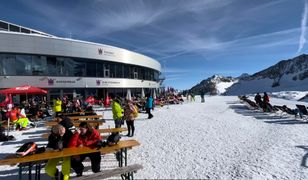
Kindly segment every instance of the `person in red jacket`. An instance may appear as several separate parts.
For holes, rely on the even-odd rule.
[[[82,147],[84,146],[92,148],[96,148],[98,143],[102,140],[102,139],[99,132],[93,128],[86,122],[81,122],[79,126],[79,128],[72,137],[69,143],[68,147]],[[92,170],[95,173],[100,172],[100,168],[101,156],[100,152],[96,152],[94,153],[86,154],[72,157],[71,162],[71,166],[74,170],[76,173],[78,177],[82,175],[84,167],[82,163],[86,157],[90,157]]]

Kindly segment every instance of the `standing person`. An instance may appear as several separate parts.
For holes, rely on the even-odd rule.
[[[135,129],[134,123],[135,117],[136,119],[136,114],[138,114],[138,110],[136,108],[133,104],[131,100],[127,100],[124,108],[124,120],[126,120],[128,130],[128,134],[125,136],[132,137],[133,137]]]
[[[57,179],[59,174],[59,170],[56,167],[61,160],[63,161],[62,164],[62,168],[61,179],[66,180],[68,180],[70,175],[71,162],[71,158],[69,157],[65,157],[63,158],[59,158],[49,159],[45,167],[46,174],[51,177]],[[64,145],[66,140],[66,145],[68,140],[63,138],[66,133],[66,128],[59,124],[57,125],[53,126],[51,130],[51,133],[48,138],[48,142],[47,146],[46,151],[55,150],[61,151],[62,149],[68,147]]]
[[[54,102],[54,110],[56,114],[56,116],[57,118],[62,111],[62,102],[60,98],[58,96],[57,98]]]
[[[254,99],[255,99],[256,104],[260,107],[264,107],[262,105],[262,98],[260,94],[258,93],[257,93]]]
[[[120,128],[122,124],[123,111],[124,111],[121,106],[120,103],[120,101],[117,97],[113,99],[112,104],[112,109],[113,117],[115,124],[115,128]]]
[[[81,122],[79,126],[79,130],[77,130],[71,139],[70,144],[69,142],[69,147],[83,147],[83,146],[92,148],[96,148],[98,144],[102,139],[99,132],[93,128],[86,122]],[[93,172],[95,173],[100,172],[101,155],[99,151],[94,153],[85,154],[78,156],[76,156],[72,157],[71,161],[71,165],[77,175],[77,177],[82,176],[84,168],[84,166],[82,163],[86,157],[89,157],[91,161],[91,167]]]
[[[202,89],[200,94],[201,98],[201,103],[204,103],[205,101],[204,96],[205,94],[203,90]]]
[[[149,93],[147,96],[146,104],[145,107],[146,107],[146,111],[148,114],[148,119],[154,118],[153,117],[152,113],[151,115],[151,110],[153,107],[153,99]]]
[[[263,110],[264,112],[268,112],[272,111],[273,108],[272,107],[270,103],[268,102],[270,102],[269,97],[266,92],[264,92],[263,99]]]
[[[195,101],[195,95],[192,91],[191,96],[192,101],[196,102]]]

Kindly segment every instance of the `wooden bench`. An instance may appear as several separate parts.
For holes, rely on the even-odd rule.
[[[3,165],[14,165],[19,164],[19,179],[21,179],[22,175],[22,169],[25,165],[29,167],[29,178],[31,177],[33,162],[36,166],[35,171],[35,179],[40,179],[40,173],[41,165],[42,161],[44,161],[55,158],[71,157],[72,156],[92,153],[96,152],[100,152],[102,154],[108,154],[112,153],[119,152],[119,167],[127,166],[127,150],[140,145],[139,141],[133,140],[125,140],[123,141],[119,141],[119,143],[113,146],[101,147],[103,148],[97,149],[92,149],[88,147],[69,148],[65,148],[61,151],[50,151],[39,154],[36,154],[23,157],[17,157],[13,154],[8,156],[4,159],[0,160],[0,166]]]
[[[112,128],[110,129],[96,129],[101,133],[107,133],[120,132],[127,131],[127,128]],[[47,139],[50,134],[48,133],[44,134],[41,136],[41,137],[45,139]]]
[[[134,179],[133,174],[134,173],[143,168],[143,166],[138,164],[133,164],[135,165],[131,165],[117,168],[108,170],[104,170],[99,173],[97,173],[90,175],[83,176],[75,178],[73,179],[76,180],[89,180],[104,179],[112,177],[121,175],[122,179]]]
[[[102,119],[103,117],[103,115],[90,115],[88,116],[69,116],[68,118],[72,120],[89,120],[98,119]]]
[[[74,126],[78,127],[81,122],[86,122],[91,125],[93,126],[102,125],[103,125],[104,121],[98,120],[77,120],[79,121],[75,121],[71,122],[75,125]],[[53,126],[58,124],[60,122],[54,121],[49,121],[45,123],[45,126]]]
[[[81,111],[83,112],[78,112],[64,113],[59,113],[60,117],[61,115],[66,116],[81,115],[89,114],[93,114],[96,112],[94,111]]]

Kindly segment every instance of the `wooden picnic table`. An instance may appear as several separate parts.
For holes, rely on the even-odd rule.
[[[95,111],[80,111],[82,112],[78,112],[64,113],[59,113],[59,115],[67,116],[76,115],[82,115],[91,114],[95,114]]]
[[[90,120],[99,119],[103,119],[103,115],[90,115],[84,116],[80,115],[82,116],[69,116],[67,117],[73,121],[78,120]],[[58,119],[59,118],[55,118],[54,121],[57,121]]]
[[[3,165],[14,165],[19,164],[19,179],[23,178],[22,177],[22,169],[25,165],[29,167],[29,179],[31,179],[32,175],[31,175],[33,163],[35,162],[36,167],[35,172],[35,179],[40,179],[40,167],[43,162],[44,161],[55,158],[71,157],[72,156],[86,154],[90,153],[99,152],[102,154],[107,154],[117,152],[119,151],[120,158],[119,159],[119,167],[127,166],[127,150],[132,148],[133,147],[141,145],[138,141],[134,140],[125,140],[123,141],[119,141],[117,145],[111,146],[103,147],[99,149],[92,149],[88,147],[85,147],[65,148],[61,151],[50,151],[38,154],[31,155],[23,157],[16,157],[16,155],[12,154],[1,160],[0,161],[0,166]]]
[[[110,128],[112,129],[106,128],[108,129],[98,129],[96,130],[100,133],[107,133],[120,132],[127,131],[127,128]],[[45,139],[47,139],[49,137],[50,133],[46,133],[41,136],[41,137]]]
[[[79,121],[74,121],[72,122],[74,126],[78,127],[81,122],[86,122],[97,129],[99,129],[97,128],[101,125],[103,125],[104,121],[98,120],[77,120]],[[54,121],[49,121],[45,123],[45,126],[53,126],[58,124],[60,122]]]

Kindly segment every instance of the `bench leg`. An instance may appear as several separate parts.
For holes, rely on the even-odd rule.
[[[23,165],[19,164],[19,168],[18,175],[19,178],[17,179],[22,180],[22,166]]]
[[[29,167],[28,179],[31,180],[32,178],[32,163],[29,163],[28,167]]]
[[[40,175],[41,165],[39,162],[37,165],[36,163],[35,176],[35,180],[40,180]]]

